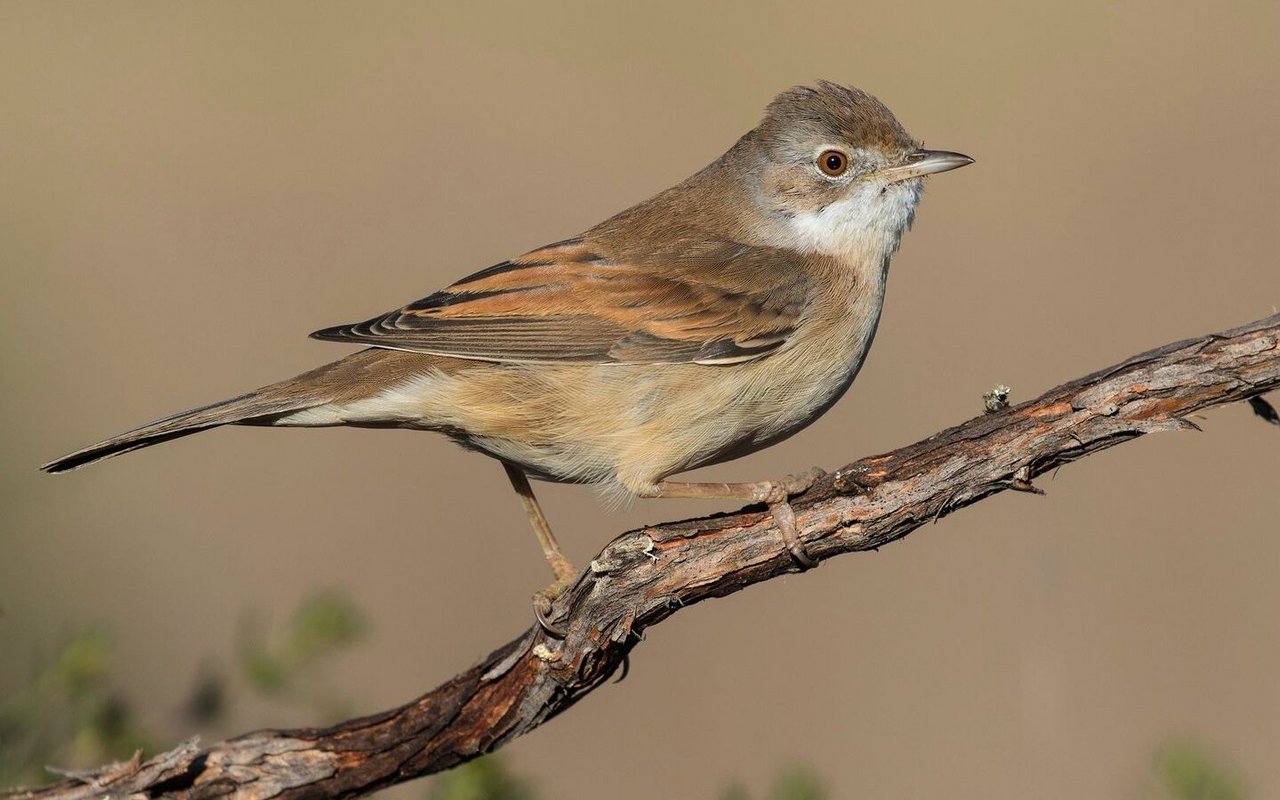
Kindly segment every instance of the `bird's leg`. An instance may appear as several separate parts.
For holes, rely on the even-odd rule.
[[[734,499],[766,504],[783,537],[784,543],[796,562],[804,569],[815,567],[818,563],[807,551],[797,534],[794,512],[789,503],[789,498],[807,490],[826,473],[817,467],[799,475],[788,476],[783,479],[741,483],[679,482],[662,480],[652,490],[641,495],[647,497],[666,498],[717,499]]]
[[[563,554],[533,492],[527,477],[521,468],[503,461],[504,467],[512,485],[519,498],[549,565],[559,582],[576,576],[577,570]]]
[[[563,632],[550,623],[547,617],[551,604],[570,584],[579,572],[562,552],[546,518],[542,511],[526,475],[522,469],[510,463],[502,462],[514,490],[518,495],[547,561],[555,577],[555,581],[534,595],[534,612],[540,625],[549,633],[563,638]]]

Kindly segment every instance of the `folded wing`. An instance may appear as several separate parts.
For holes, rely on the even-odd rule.
[[[787,343],[807,303],[809,289],[804,271],[789,268],[791,256],[781,251],[720,241],[673,247],[672,252],[621,256],[598,244],[575,239],[548,246],[476,273],[426,298],[365,322],[316,331],[314,338],[468,359],[512,363],[672,363],[731,364],[765,356]]]

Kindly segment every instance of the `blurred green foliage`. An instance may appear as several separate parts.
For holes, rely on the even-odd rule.
[[[336,721],[348,715],[342,693],[323,680],[323,665],[362,637],[367,627],[362,614],[340,593],[324,591],[303,600],[284,629],[268,633],[262,624],[248,620],[240,637],[238,673],[218,666],[203,667],[177,715],[181,730],[158,735],[142,730],[131,703],[115,684],[115,643],[107,630],[95,626],[61,638],[51,653],[36,654],[26,683],[0,699],[0,786],[41,784],[51,779],[46,767],[81,769],[130,758],[138,748],[154,754],[166,740],[181,738],[193,729],[207,733],[229,722],[237,699],[255,697],[300,704],[314,721]]]
[[[49,777],[43,768],[47,764],[88,766],[104,760],[126,757],[138,748],[148,746],[148,739],[139,729],[127,702],[110,684],[115,645],[106,630],[93,627],[63,641],[49,657],[37,661],[29,683],[0,701],[0,785],[45,782]]]
[[[274,644],[264,636],[257,625],[246,631],[241,644],[241,659],[244,675],[254,689],[268,695],[286,694],[309,676],[325,658],[357,641],[364,634],[366,626],[362,616],[345,598],[335,592],[324,592],[308,598],[297,609],[282,641]]]
[[[1202,745],[1186,740],[1175,740],[1160,748],[1154,760],[1154,771],[1157,788],[1156,796],[1162,800],[1244,800],[1248,796],[1242,779],[1234,768],[1211,755]]]
[[[301,601],[284,633],[273,638],[262,631],[264,626],[252,618],[242,629],[239,646],[240,671],[251,690],[263,696],[296,703],[308,709],[318,723],[335,722],[350,716],[348,703],[341,692],[323,682],[321,668],[328,659],[357,642],[366,632],[368,626],[362,613],[341,594],[325,590]],[[221,705],[215,685],[207,678],[195,696],[204,695],[202,702],[216,710]]]
[[[815,770],[804,766],[794,766],[782,771],[777,777],[763,800],[825,800],[830,796]],[[751,796],[744,787],[736,784],[729,787],[721,796],[721,800],[751,800]]]
[[[490,755],[469,762],[442,774],[436,779],[429,795],[430,800],[535,800],[535,794],[527,781],[512,776],[502,760],[496,756]]]

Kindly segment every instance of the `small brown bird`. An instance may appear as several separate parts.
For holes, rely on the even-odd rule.
[[[803,566],[813,563],[797,538],[788,497],[806,489],[816,475],[738,484],[672,482],[668,476],[758,451],[799,431],[829,409],[849,387],[863,363],[880,318],[890,257],[913,218],[925,176],[970,164],[965,154],[920,149],[885,105],[863,91],[825,82],[784,91],[768,105],[763,121],[719,158],[690,178],[582,233],[472,274],[421,300],[366,322],[317,331],[318,339],[370,346],[343,359],[226,401],[176,414],[50,462],[42,468],[54,473],[222,425],[399,427],[435,431],[502,461],[557,579],[536,605],[543,606],[576,571],[561,553],[527,478],[598,485],[640,497],[728,498],[769,504],[789,549]]]

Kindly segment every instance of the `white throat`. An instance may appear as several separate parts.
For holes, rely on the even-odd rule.
[[[856,186],[846,197],[815,211],[798,213],[790,217],[784,225],[787,246],[806,252],[816,252],[847,260],[882,262],[896,251],[904,232],[910,227],[923,187],[922,181],[916,179],[889,184],[868,182]]]

